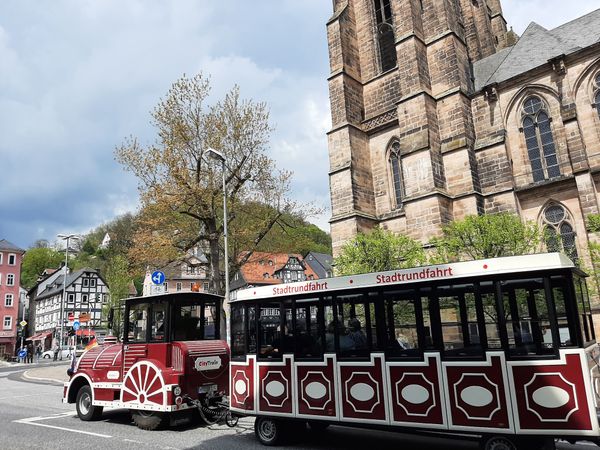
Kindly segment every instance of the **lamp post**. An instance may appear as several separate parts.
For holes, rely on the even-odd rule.
[[[223,202],[223,224],[224,246],[224,254],[225,286],[224,300],[226,305],[226,313],[225,324],[229,316],[229,278],[228,255],[228,241],[227,218],[227,202],[226,179],[225,170],[226,172],[226,158],[222,153],[211,148],[206,150],[210,158],[220,161],[222,166],[222,180]],[[229,345],[230,342],[229,331],[229,327],[226,325],[227,341]]]
[[[63,292],[61,300],[60,311],[60,324],[59,347],[59,352],[60,360],[62,360],[62,351],[64,332],[64,306],[66,298],[66,290],[68,267],[68,257],[69,241],[72,239],[78,239],[78,235],[74,234],[65,235],[60,233],[57,237],[66,241],[65,252],[64,279],[63,277]]]

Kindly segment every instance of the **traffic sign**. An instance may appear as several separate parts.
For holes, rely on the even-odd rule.
[[[23,349],[18,352],[18,356],[21,358],[25,358],[27,355],[27,350]]]
[[[161,285],[164,283],[165,279],[165,275],[163,272],[159,271],[155,271],[154,273],[153,271],[151,278],[153,283],[157,285]]]
[[[27,324],[28,323],[24,320],[23,319],[20,323],[20,324],[21,327],[25,327]]]
[[[77,331],[78,329],[79,331],[80,326],[80,322],[78,321],[74,321],[73,325],[73,329]]]

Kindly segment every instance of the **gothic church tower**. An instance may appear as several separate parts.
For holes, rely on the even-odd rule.
[[[332,124],[328,137],[330,164],[330,187],[332,207],[331,229],[335,256],[346,240],[379,224],[392,231],[409,235],[426,243],[448,222],[484,210],[474,153],[474,127],[470,96],[473,89],[472,64],[507,46],[507,31],[499,0],[333,0],[334,13],[327,24],[331,74],[329,78]]]

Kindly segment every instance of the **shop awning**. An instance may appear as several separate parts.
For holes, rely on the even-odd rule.
[[[95,332],[94,330],[84,329],[80,329],[76,331],[76,335],[79,336],[95,336]]]
[[[52,334],[51,330],[50,332],[47,332],[39,333],[30,337],[26,338],[26,340],[37,341],[45,340],[46,338]]]

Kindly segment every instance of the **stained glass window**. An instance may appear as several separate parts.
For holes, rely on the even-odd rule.
[[[546,247],[549,252],[563,252],[576,263],[578,259],[578,254],[576,246],[576,234],[571,224],[569,216],[565,208],[559,204],[552,203],[545,208],[542,216],[544,223],[544,234]]]
[[[390,164],[392,179],[394,193],[395,207],[397,208],[401,208],[403,200],[402,173],[401,162],[399,152],[399,143],[395,142],[392,147],[389,160]]]
[[[536,182],[554,178],[560,176],[560,169],[551,127],[551,120],[544,108],[544,104],[538,96],[532,96],[525,101],[523,107],[524,118],[522,123],[528,155],[530,161],[533,181]]]

